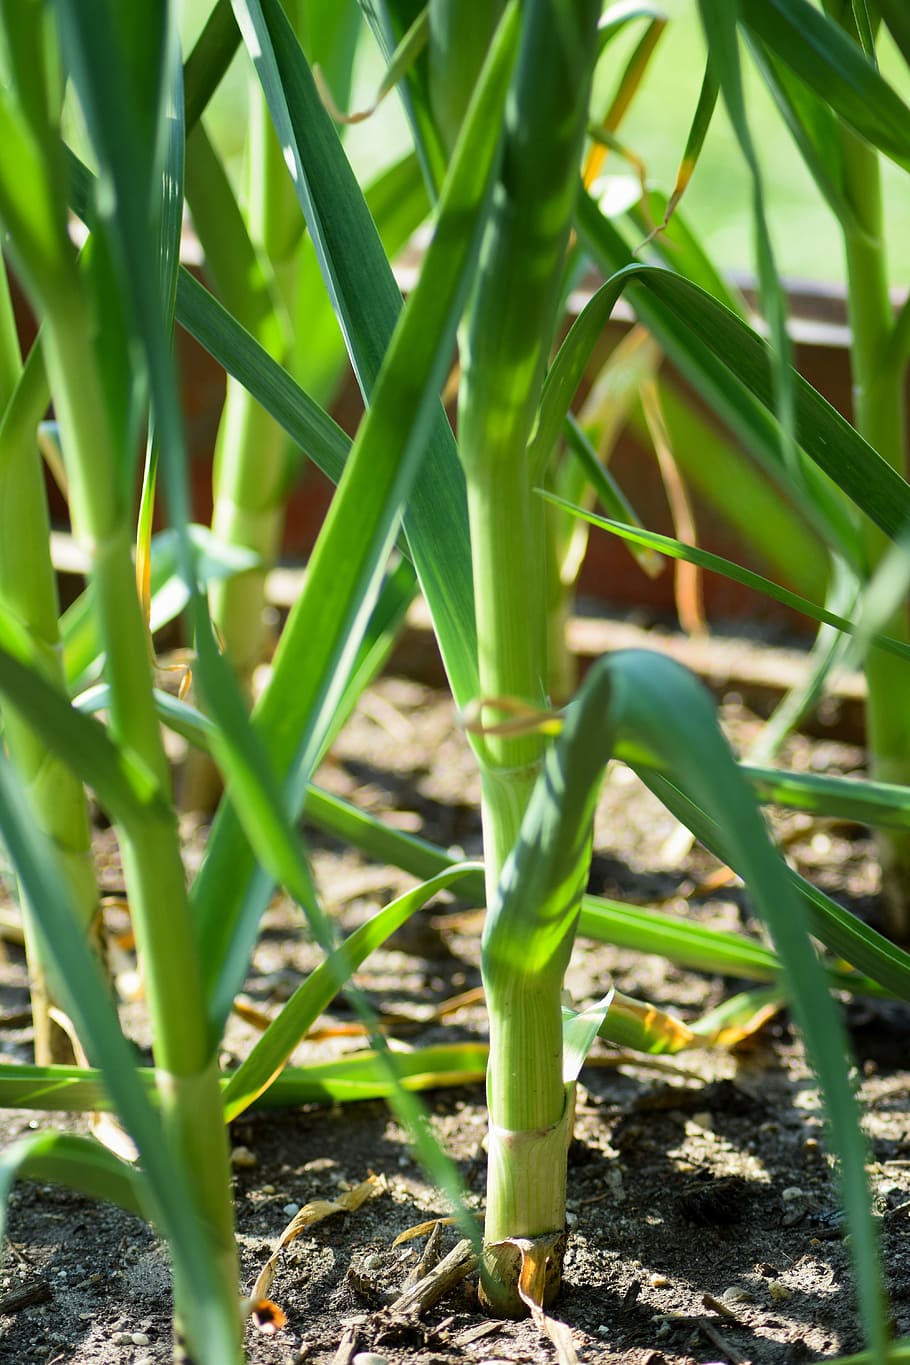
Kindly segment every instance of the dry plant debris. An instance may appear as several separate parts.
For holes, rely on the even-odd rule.
[[[261,1331],[272,1334],[285,1325],[286,1318],[282,1310],[267,1297],[282,1251],[302,1233],[327,1218],[340,1213],[354,1212],[368,1200],[386,1191],[387,1185],[383,1177],[371,1174],[356,1186],[332,1199],[319,1199],[308,1202],[294,1216],[281,1235],[272,1253],[260,1272],[247,1302],[248,1311]]]

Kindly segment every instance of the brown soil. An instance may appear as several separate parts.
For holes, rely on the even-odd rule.
[[[741,1055],[701,1052],[648,1063],[599,1050],[583,1073],[569,1173],[570,1244],[559,1311],[584,1362],[785,1362],[830,1357],[861,1347],[849,1258],[816,1088],[784,1015]],[[384,1103],[370,1103],[243,1116],[231,1140],[251,1154],[235,1173],[238,1231],[246,1291],[297,1207],[355,1184],[372,1171],[384,1176],[387,1190],[354,1213],[330,1218],[293,1242],[284,1255],[271,1292],[289,1319],[273,1337],[249,1328],[251,1362],[351,1361],[358,1352],[415,1365],[456,1361],[551,1361],[554,1352],[530,1323],[492,1323],[482,1314],[469,1281],[420,1320],[398,1321],[380,1306],[382,1291],[402,1284],[422,1243],[391,1246],[398,1233],[446,1211]],[[31,1290],[32,1303],[1,1302],[0,1360],[25,1364],[146,1365],[171,1358],[167,1259],[152,1232],[135,1219],[62,1190],[22,1182],[12,1194],[0,1296]],[[320,777],[325,785],[439,842],[478,854],[477,782],[466,746],[443,696],[394,677],[370,691]],[[858,1063],[857,1086],[866,1111],[870,1166],[897,1332],[910,1334],[910,1263],[905,1236],[910,1204],[910,1072],[906,1050],[910,1007],[854,1001],[845,1005]],[[627,771],[613,770],[599,811],[592,890],[696,916],[701,922],[759,932],[738,889],[692,894],[715,864],[697,848],[674,867],[666,844],[675,824]],[[358,979],[378,1007],[422,1019],[430,1006],[478,984],[478,936],[462,904],[449,900],[430,906],[369,961]],[[566,984],[576,1002],[601,996],[612,979],[620,989],[693,1018],[744,984],[684,971],[657,959],[580,942]],[[865,832],[789,814],[779,822],[795,863],[858,912],[874,913],[876,877]],[[272,1013],[318,957],[296,910],[277,900],[267,913],[247,992],[251,1002]],[[410,882],[314,836],[314,863],[325,903],[348,931]],[[425,1096],[434,1127],[456,1161],[476,1207],[483,1201],[483,1090],[477,1085]],[[27,1000],[19,950],[10,947],[0,977],[3,1060],[28,1059],[29,1030],[13,1024]],[[797,739],[787,757],[793,765],[843,772],[861,768],[862,752],[841,742]],[[407,1032],[402,1045],[484,1034],[483,1013],[469,1004],[452,1016],[443,1036],[435,1023]],[[0,1112],[3,1145],[35,1126],[80,1127],[68,1116]],[[225,1061],[243,1054],[253,1034],[236,1020],[225,1043]],[[733,702],[724,720],[741,743],[755,723]],[[142,1005],[124,1006],[126,1025],[142,1041]],[[308,1042],[294,1060],[323,1055],[328,1044]],[[351,1017],[340,999],[329,1017],[347,1023]],[[101,832],[98,850],[110,860],[111,836]],[[106,874],[117,885],[116,860]]]

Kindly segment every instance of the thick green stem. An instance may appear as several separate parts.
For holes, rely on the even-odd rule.
[[[467,473],[468,504],[471,529],[481,698],[510,697],[538,706],[544,703],[546,604],[542,580],[542,559],[534,550],[541,544],[532,533],[532,513],[526,463],[523,459],[481,461]],[[487,737],[479,748],[483,785],[482,807],[488,896],[494,893],[503,864],[515,842],[527,802],[539,770],[542,742],[538,735]],[[502,719],[499,714],[483,712],[485,721]]]
[[[502,165],[470,315],[461,340],[464,372],[459,402],[459,440],[467,481],[479,656],[480,700],[506,696],[535,707],[545,701],[547,622],[545,519],[526,452],[554,332],[560,285],[578,177],[599,5],[589,0],[529,0],[523,8],[522,46],[507,110]],[[560,994],[571,934],[531,970],[509,960],[508,946],[497,942],[496,917],[490,917],[484,948],[484,978],[491,1020],[488,1100],[495,1155],[489,1164],[482,1286],[487,1301],[503,1314],[522,1314],[514,1257],[496,1245],[506,1238],[560,1237],[564,1228],[567,1125],[563,1080]],[[487,735],[479,745],[488,904],[493,906],[506,860],[514,846],[542,761],[543,737],[530,731],[522,735]],[[483,706],[482,719],[488,725],[502,719],[493,706]],[[535,933],[538,907],[528,906],[528,935]]]
[[[209,1236],[213,1260],[223,1268],[220,1287],[226,1319],[237,1318],[239,1341],[238,1275],[234,1242],[227,1143],[207,1021],[198,953],[190,915],[175,815],[169,801],[150,807],[139,825],[118,829],[132,917],[144,968],[165,1135],[195,1194],[197,1213]],[[74,531],[88,553],[111,690],[111,729],[116,739],[135,751],[167,791],[170,778],[154,705],[146,635],[131,558],[132,531],[117,491],[123,486],[112,443],[80,281],[76,278],[51,299],[45,334],[47,369],[64,440]],[[179,1283],[174,1290],[179,1315],[183,1291]],[[205,1360],[204,1345],[196,1343],[197,1360]]]
[[[251,700],[252,673],[265,654],[265,576],[277,553],[283,528],[287,473],[288,438],[281,427],[250,395],[244,387],[229,377],[226,400],[218,437],[213,484],[214,502],[212,529],[221,540],[253,551],[262,558],[264,568],[216,582],[209,593],[212,617],[243,688]],[[250,86],[250,126],[248,148],[249,237],[269,264],[270,278],[289,318],[293,317],[297,269],[297,249],[303,229],[300,212],[259,82],[255,79]],[[279,360],[285,352],[285,338],[274,300],[273,311],[258,316],[252,331],[265,347]],[[245,305],[255,312],[255,302],[263,293],[259,280],[244,277],[233,286],[244,293],[255,287]]]
[[[0,435],[0,603],[25,627],[33,641],[46,679],[65,692],[58,626],[59,609],[54,572],[49,553],[49,523],[43,476],[34,432],[40,411],[14,416],[7,405],[22,374],[5,273],[0,267],[0,408],[7,408]],[[90,825],[84,788],[69,768],[50,752],[31,727],[24,723],[13,708],[5,708],[4,734],[8,750],[28,791],[35,820],[54,845],[84,933],[100,958],[102,954],[96,878],[92,854]],[[28,961],[36,1063],[65,1065],[77,1060],[70,1036],[53,1018],[52,1008],[59,1003],[45,967],[27,898],[22,895],[23,921]]]
[[[504,0],[488,0],[480,6],[475,0],[429,0],[429,62],[430,96],[435,120],[450,154],[453,148],[490,41],[504,9]]]
[[[568,1095],[564,1095],[564,1117],[547,1129],[505,1130],[491,1123],[488,1136],[488,1193],[480,1293],[481,1301],[499,1315],[516,1316],[515,1286],[521,1272],[522,1250],[516,1240],[516,1226],[527,1228],[521,1241],[546,1245],[547,1275],[543,1299],[546,1306],[559,1294],[566,1237],[560,1230],[565,1221],[566,1179],[566,1155],[571,1133],[574,1106]],[[535,1227],[543,1230],[537,1234],[529,1231]]]
[[[188,144],[188,192],[210,270],[227,305],[271,355],[283,359],[288,345],[288,319],[278,297],[294,298],[296,249],[302,229],[300,214],[258,81],[250,83],[250,128],[247,152],[249,225],[243,220],[219,159],[200,127]],[[277,554],[283,529],[287,476],[288,439],[281,426],[229,375],[214,459],[212,532],[224,543],[253,551],[262,560],[262,568],[214,581],[209,591],[211,617],[248,701],[252,702],[253,673],[267,654],[268,631],[265,616],[265,578]],[[207,756],[191,750],[184,774],[181,804],[192,809],[213,810],[221,791],[217,771]]]
[[[277,553],[283,526],[287,436],[275,422],[239,384],[230,378],[219,436],[214,487],[213,532],[222,542],[252,550],[262,558],[263,567],[213,582],[209,595],[212,618],[221,633],[225,648],[248,700],[252,697],[252,673],[265,656],[267,631],[265,617],[265,576]]]
[[[854,418],[858,431],[897,471],[906,477],[906,418],[902,366],[894,360],[890,344],[894,329],[894,315],[890,300],[883,234],[882,201],[878,152],[847,129],[842,132],[846,191],[862,231],[845,233],[849,317],[851,326]],[[867,737],[872,775],[880,781],[910,784],[910,706],[907,701],[907,668],[900,660],[880,650],[871,650],[865,662],[868,688]],[[884,901],[890,932],[902,939],[910,938],[910,837],[907,833],[882,832],[879,836]],[[869,573],[874,572],[889,544],[879,529],[866,521],[864,531]],[[881,629],[905,643],[910,638],[906,605],[902,605]]]

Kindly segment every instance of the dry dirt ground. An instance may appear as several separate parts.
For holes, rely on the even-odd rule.
[[[601,1048],[583,1072],[569,1171],[570,1242],[559,1315],[570,1326],[581,1361],[647,1365],[750,1361],[757,1365],[828,1358],[860,1347],[849,1256],[816,1086],[784,1014],[741,1056],[704,1052],[649,1063]],[[379,1174],[386,1189],[354,1213],[332,1217],[295,1241],[282,1256],[272,1292],[289,1321],[275,1336],[249,1328],[250,1361],[428,1365],[462,1361],[550,1362],[554,1352],[530,1323],[497,1323],[481,1313],[470,1279],[420,1320],[398,1321],[382,1306],[383,1291],[400,1286],[419,1255],[420,1241],[392,1247],[397,1234],[446,1211],[383,1102],[251,1114],[233,1126],[238,1233],[246,1291],[297,1207]],[[135,1219],[61,1190],[22,1182],[13,1190],[0,1282],[0,1362],[144,1365],[171,1359],[167,1259],[150,1229]],[[413,683],[391,677],[369,692],[320,777],[326,786],[468,855],[478,853],[477,778],[447,701]],[[910,1334],[910,1181],[909,1008],[895,1003],[853,1002],[845,1005],[854,1047],[895,1328]],[[715,865],[700,850],[671,858],[674,823],[625,770],[610,777],[598,815],[592,890],[757,934],[744,897],[736,887],[697,893]],[[478,985],[478,941],[468,907],[445,899],[426,909],[368,962],[359,979],[378,1008],[416,1018],[401,1045],[484,1036],[483,1012],[469,1003],[440,1024],[419,1024],[433,1005]],[[743,985],[604,946],[579,943],[567,984],[577,1002],[601,996],[612,980],[622,990],[693,1018]],[[791,859],[853,909],[875,916],[876,876],[865,831],[791,815],[781,821]],[[297,913],[279,900],[268,910],[247,991],[248,1001],[272,1014],[318,958]],[[314,862],[325,903],[349,931],[409,882],[313,835]],[[425,1096],[435,1130],[460,1167],[470,1203],[481,1206],[484,1176],[482,1087],[476,1085]],[[28,1057],[25,983],[19,950],[10,946],[0,976],[0,1057]],[[796,740],[787,757],[794,765],[845,773],[861,769],[862,752],[841,742]],[[67,1117],[5,1111],[0,1116],[3,1146],[35,1125],[79,1126]],[[238,1020],[225,1043],[225,1061],[241,1056],[254,1034]],[[735,738],[748,736],[750,720],[731,698],[724,717]],[[120,878],[109,832],[98,833],[109,888]],[[124,1007],[127,1025],[142,1042],[142,1005]],[[321,1055],[330,1043],[304,1042],[294,1060]],[[326,1022],[349,1023],[352,1016],[338,1000]],[[189,844],[189,860],[199,857],[198,836]]]

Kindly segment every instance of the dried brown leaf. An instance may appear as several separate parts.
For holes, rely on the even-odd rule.
[[[281,1234],[273,1251],[261,1270],[248,1300],[249,1310],[255,1316],[258,1304],[271,1303],[267,1298],[281,1253],[285,1247],[309,1228],[329,1217],[339,1213],[354,1212],[368,1200],[386,1191],[388,1187],[384,1176],[371,1174],[365,1180],[356,1186],[329,1199],[317,1199],[309,1202],[298,1211]],[[262,1330],[276,1331],[275,1326]]]

